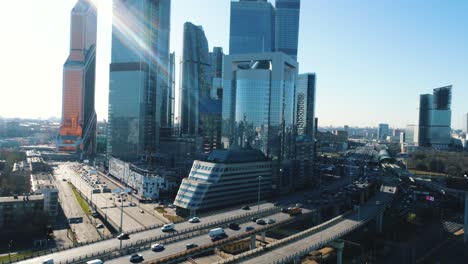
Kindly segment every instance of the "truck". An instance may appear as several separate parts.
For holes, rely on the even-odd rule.
[[[168,223],[170,224],[166,224],[162,226],[161,230],[164,232],[175,230],[174,229],[175,226],[174,223]]]
[[[209,230],[209,233],[208,233],[210,237],[214,237],[218,236],[225,235],[224,229],[222,228],[216,228]]]

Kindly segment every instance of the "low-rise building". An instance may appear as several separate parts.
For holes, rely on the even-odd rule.
[[[214,150],[206,160],[195,160],[188,178],[183,179],[176,197],[174,203],[177,207],[177,213],[180,215],[194,215],[196,212],[212,210],[243,203],[257,201],[259,192],[262,199],[270,196],[272,192],[272,163],[260,150],[248,149],[241,149],[237,147],[231,147],[230,149],[222,150]]]
[[[0,197],[0,233],[6,232],[11,229],[15,228],[22,223],[27,221],[33,217],[43,213],[44,203],[44,195],[32,195],[30,196],[18,196]]]
[[[35,194],[42,194],[44,197],[44,210],[49,216],[54,217],[58,215],[58,196],[59,198],[58,192],[59,192],[57,188],[54,180],[51,174],[47,173],[41,173],[37,174],[31,174],[30,178],[31,182],[31,192]]]
[[[109,174],[132,189],[139,198],[141,200],[153,200],[161,198],[162,194],[171,192],[175,190],[177,186],[176,181],[176,177],[173,171],[167,170],[161,167],[155,167],[142,163],[134,163],[126,162],[116,158],[111,157],[109,160]]]

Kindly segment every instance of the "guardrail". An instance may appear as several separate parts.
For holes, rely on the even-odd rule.
[[[243,260],[246,260],[267,252],[299,240],[311,235],[315,234],[328,228],[343,220],[343,218],[351,214],[353,211],[351,210],[326,222],[307,230],[272,243],[260,248],[255,249],[232,257],[228,259],[217,262],[218,264],[237,263]],[[314,250],[351,232],[365,224],[374,218],[380,211],[385,209],[393,200],[393,195],[388,201],[381,205],[378,211],[372,217],[368,217],[358,222],[349,228],[334,235],[313,244],[309,247],[305,249],[283,258],[272,263],[289,263],[309,253]]]

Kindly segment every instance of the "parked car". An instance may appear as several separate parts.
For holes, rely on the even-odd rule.
[[[189,219],[189,222],[192,223],[199,223],[200,221],[201,220],[197,217],[193,217]]]
[[[193,243],[189,244],[186,244],[186,248],[187,250],[190,249],[197,247],[198,247],[198,245]]]
[[[120,240],[124,240],[129,239],[129,235],[126,233],[122,233],[120,234],[116,237]]]
[[[104,228],[104,225],[100,223],[96,225],[96,228]]]
[[[239,230],[240,228],[238,224],[236,223],[231,223],[227,226],[231,229],[234,230]]]
[[[132,202],[131,203],[130,201],[129,206],[134,207],[136,206],[136,204]]]
[[[266,221],[262,219],[258,219],[257,221],[256,219],[256,223],[260,225],[266,225]]]
[[[141,254],[135,254],[137,253],[133,254],[130,257],[130,262],[134,263],[137,262],[142,262],[144,258],[143,257]]]
[[[255,228],[251,226],[247,226],[245,229],[245,231],[248,231],[246,232],[254,230]]]
[[[154,251],[161,251],[165,249],[163,244],[152,244],[151,246],[151,250]]]

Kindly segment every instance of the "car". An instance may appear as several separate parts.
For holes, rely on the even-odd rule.
[[[125,240],[130,238],[128,234],[126,233],[122,233],[118,235],[117,238],[119,240]]]
[[[273,219],[268,219],[267,222],[267,224],[273,224],[277,222]]]
[[[129,261],[133,263],[138,262],[142,262],[144,258],[142,258],[144,257],[140,254],[134,253],[136,254],[132,254],[129,259],[131,260]]]
[[[252,222],[256,222],[258,219],[258,217],[253,217],[251,218]]]
[[[296,203],[296,207],[302,207],[304,205],[300,203]]]
[[[247,226],[246,228],[245,226],[245,231],[248,232],[254,230],[255,228],[251,226]]]
[[[109,200],[112,200],[112,197],[109,197]]]
[[[121,202],[121,199],[118,199],[118,202]]]
[[[186,244],[186,248],[187,250],[190,249],[197,247],[198,247],[198,245],[193,243],[189,243],[191,244]]]
[[[211,238],[212,242],[214,242],[225,238],[228,237],[224,232],[223,234],[217,235]]]
[[[165,249],[164,245],[162,244],[152,244],[151,246],[151,250],[154,251],[161,251]]]
[[[168,208],[175,208],[175,205],[171,204],[170,205],[169,203]]]
[[[234,230],[239,230],[240,229],[239,224],[235,223],[231,223],[227,226],[231,229]]]
[[[136,207],[136,204],[132,202],[131,203],[130,201],[129,206],[134,207]],[[125,201],[125,200],[124,199],[124,201]]]
[[[103,228],[104,228],[104,225],[100,223],[96,225],[96,228],[100,228],[98,229]]]
[[[189,219],[189,222],[192,223],[199,223],[200,221],[201,220],[197,217],[193,217]]]
[[[144,210],[142,209],[139,210],[140,213],[144,213]]]
[[[281,205],[280,204],[280,202],[276,202],[272,205],[277,206]]]
[[[380,201],[376,201],[376,205],[380,205]]]
[[[62,181],[67,181],[67,179],[63,178]]]
[[[257,221],[256,219],[256,223],[260,225],[266,225],[266,221],[262,219],[258,219]]]
[[[244,206],[240,209],[245,210],[250,210],[250,206],[246,205],[247,206]]]

